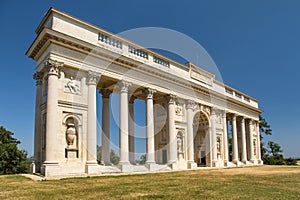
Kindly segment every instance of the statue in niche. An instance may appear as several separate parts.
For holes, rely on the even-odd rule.
[[[183,159],[183,136],[181,132],[179,132],[177,136],[177,145],[178,159]]]
[[[221,139],[219,135],[217,138],[217,145],[216,143],[217,147],[217,154],[220,155],[221,155]]]
[[[76,128],[74,122],[70,121],[72,122],[68,122],[67,125],[66,135],[66,139],[68,146],[69,147],[73,146],[75,138],[76,138],[77,134]]]
[[[71,93],[74,94],[80,94],[80,87],[76,81],[76,80],[73,79],[73,77],[70,77],[70,79],[65,86],[65,92]]]

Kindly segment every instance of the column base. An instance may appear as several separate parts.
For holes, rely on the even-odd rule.
[[[188,161],[187,166],[188,169],[196,169],[197,167],[197,163],[196,163],[192,160],[193,161]]]
[[[177,170],[178,168],[176,161],[168,161],[168,165],[167,163],[168,167],[169,167],[173,170]]]
[[[250,161],[244,160],[241,162],[246,165],[250,164]]]
[[[100,166],[96,163],[92,163],[86,162],[85,169],[85,173],[88,174],[98,174],[99,172]]]
[[[145,165],[148,169],[149,171],[153,171],[156,170],[156,164],[153,160],[152,162],[146,162]]]
[[[119,162],[118,166],[122,173],[123,172],[132,172],[133,170],[131,165],[129,161],[122,161],[120,162]]]
[[[45,176],[46,177],[51,176],[55,176],[59,175],[61,170],[60,169],[59,164],[55,162],[56,163],[52,163],[52,161],[50,165],[49,161],[47,162],[43,162],[45,163],[41,166],[40,171],[41,175]]]
[[[228,165],[229,160],[228,162],[228,160],[224,160],[224,167],[227,167]]]

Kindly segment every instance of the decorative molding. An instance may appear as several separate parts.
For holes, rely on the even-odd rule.
[[[108,89],[101,89],[100,92],[102,94],[102,98],[109,98],[111,93],[112,93],[112,90]]]
[[[176,94],[175,93],[171,93],[167,95],[167,100],[168,104],[174,104],[175,102]]]
[[[186,100],[186,109],[194,109],[195,103],[196,105],[195,101],[191,100]]]
[[[124,80],[122,80],[118,82],[119,92],[121,93],[125,93],[123,92],[128,93],[129,86],[131,86],[131,83]]]
[[[148,88],[143,91],[143,92],[146,96],[147,99],[153,99],[153,96],[156,91],[155,89]]]
[[[175,106],[175,114],[178,116],[183,116],[183,106],[182,106],[178,104]]]
[[[98,83],[100,76],[100,74],[92,71],[88,71],[88,75],[87,84],[90,85],[96,85]]]
[[[33,74],[33,79],[37,80],[36,81],[36,85],[42,85],[43,77],[43,73],[39,72],[37,72]]]
[[[70,77],[70,78],[67,82],[64,87],[64,92],[74,94],[80,94],[81,92],[80,82],[79,82],[72,77]]]
[[[54,75],[60,77],[60,73],[62,66],[63,68],[63,63],[61,62],[59,62],[55,60],[53,60],[49,58],[50,59],[47,59],[44,63],[44,65],[47,69],[47,73],[48,77],[50,75]]]

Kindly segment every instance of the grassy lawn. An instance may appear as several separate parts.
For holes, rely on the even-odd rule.
[[[102,177],[78,178],[72,178],[60,180],[44,181],[33,181],[20,175],[0,176],[0,199],[136,199],[211,199],[300,199],[300,166],[261,166],[257,167],[226,169],[201,170],[137,175],[108,176]]]

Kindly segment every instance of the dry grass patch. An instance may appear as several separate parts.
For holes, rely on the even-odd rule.
[[[200,170],[138,175],[111,176],[84,178],[74,178],[41,182],[36,182],[18,175],[8,176],[0,176],[0,199],[202,199],[236,199],[240,198],[263,199],[297,199],[300,195],[300,167],[276,166],[263,166],[259,167],[240,168],[224,169]]]

